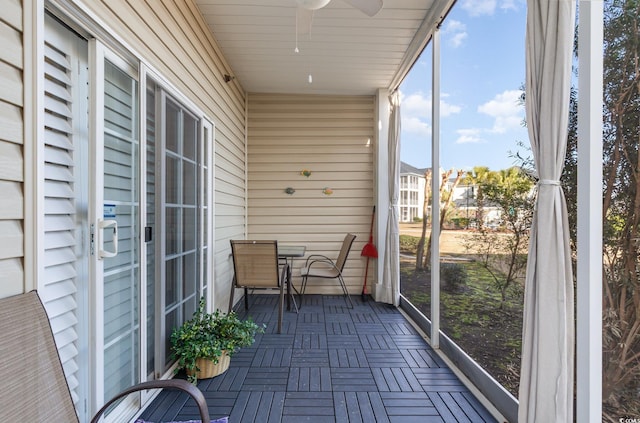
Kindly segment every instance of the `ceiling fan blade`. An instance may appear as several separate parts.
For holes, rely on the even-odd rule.
[[[346,3],[355,8],[359,10],[365,14],[371,17],[375,16],[383,7],[383,0],[342,0]]]
[[[314,11],[300,7],[296,8],[296,17],[297,33],[302,35],[310,33],[312,24]]]
[[[299,7],[310,10],[317,10],[326,6],[331,0],[296,0],[297,3]]]

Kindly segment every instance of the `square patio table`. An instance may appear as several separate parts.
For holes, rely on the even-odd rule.
[[[287,275],[287,311],[291,310],[291,301],[292,299],[297,314],[298,308],[294,296],[294,292],[297,292],[291,281],[292,277],[293,258],[299,258],[304,257],[306,250],[306,246],[302,245],[282,245],[278,244],[278,257],[286,261],[289,265]]]

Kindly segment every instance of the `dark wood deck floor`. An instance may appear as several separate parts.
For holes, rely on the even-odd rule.
[[[421,422],[495,422],[495,420],[430,347],[398,310],[393,307],[354,296],[355,308],[347,308],[344,297],[306,295],[299,313],[285,311],[282,334],[277,334],[277,295],[257,295],[252,297],[248,314],[257,322],[267,324],[266,333],[258,336],[253,346],[241,350],[233,356],[229,370],[216,378],[199,381],[198,385],[206,397],[212,418],[230,416],[230,423],[245,422]],[[162,392],[141,417],[154,422],[199,419],[194,403],[184,395],[173,392]],[[245,314],[243,305],[238,314]]]

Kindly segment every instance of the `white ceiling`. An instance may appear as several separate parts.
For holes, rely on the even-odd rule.
[[[398,83],[398,78],[405,73],[430,36],[432,30],[452,4],[454,0],[384,0],[384,7],[373,17],[369,17],[341,0],[333,0],[325,7],[315,12],[310,34],[298,34],[299,53],[294,52],[296,44],[296,0],[195,0],[232,70],[233,75],[247,92],[341,94],[370,95],[380,88],[387,88]],[[312,75],[313,83],[308,82],[308,74]]]

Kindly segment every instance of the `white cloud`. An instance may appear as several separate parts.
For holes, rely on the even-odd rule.
[[[510,129],[521,128],[523,119],[519,116],[506,116],[502,117],[497,117],[495,121],[494,127],[492,128],[492,132],[499,133],[506,133]]]
[[[418,91],[405,96],[403,95],[401,99],[401,113],[403,115],[421,118],[429,118],[431,113],[432,108],[430,95],[425,95],[420,91]]]
[[[445,20],[445,26],[442,33],[446,33],[466,31],[466,25],[463,23],[457,20],[453,19],[449,19]]]
[[[429,123],[431,111],[431,96],[425,96],[422,92],[418,91],[407,95],[401,94],[401,106],[402,130],[409,134],[416,135],[420,137],[430,137],[432,129]]]
[[[517,10],[518,6],[517,3],[521,3],[521,0],[464,0],[460,6],[471,16],[493,15],[498,8],[503,11],[512,10]]]
[[[491,138],[490,134],[501,134],[506,133],[511,130],[522,129],[522,124],[524,112],[524,107],[519,101],[522,91],[520,90],[508,90],[496,95],[492,100],[480,105],[477,109],[478,113],[484,114],[493,118],[493,126],[490,128],[468,128],[456,130],[458,137],[455,142],[458,144],[473,143],[484,143]],[[487,133],[489,135],[486,139]]]
[[[432,128],[430,124],[421,120],[416,117],[408,117],[403,116],[401,124],[402,126],[402,130],[410,134],[416,135],[422,138],[429,138],[432,132]]]
[[[454,47],[458,47],[463,44],[464,40],[466,40],[468,36],[469,35],[466,32],[462,33],[458,33],[454,35],[450,38],[450,45]]]
[[[401,103],[402,131],[420,136],[431,136],[432,127],[430,123],[432,111],[432,100],[430,94],[424,94],[421,90],[407,95],[401,92]],[[460,113],[462,109],[461,106],[453,105],[441,99],[440,110],[441,117],[446,117]],[[448,96],[443,94],[443,98]]]
[[[401,113],[406,116],[417,117],[423,119],[430,119],[432,111],[432,103],[431,94],[424,94],[422,91],[418,91],[402,97],[401,104]],[[460,113],[462,109],[460,106],[449,103],[444,100],[448,95],[443,93],[440,105],[440,113],[441,117],[448,117]]]
[[[524,112],[524,108],[519,100],[522,94],[522,90],[508,90],[498,94],[491,100],[479,106],[477,111],[494,118],[494,125],[490,132],[499,133],[504,133],[509,130],[521,128]]]
[[[461,5],[462,9],[464,9],[470,16],[493,15],[497,6],[497,0],[464,0]]]
[[[444,117],[448,117],[453,115],[458,114],[462,111],[462,107],[445,102],[447,101],[441,100],[440,105],[440,116],[444,118]],[[444,98],[447,95],[443,95]]]
[[[446,24],[442,32],[449,41],[450,45],[455,48],[460,46],[467,39],[468,35],[466,31],[466,25],[458,20],[445,20]]]
[[[455,132],[459,135],[455,142],[458,144],[473,143],[482,143],[486,141],[481,137],[482,130],[477,128],[470,128],[466,129],[460,129]]]
[[[500,5],[500,9],[505,10],[514,10],[514,11],[518,9],[516,5],[516,1],[514,0],[503,0],[501,4]]]

